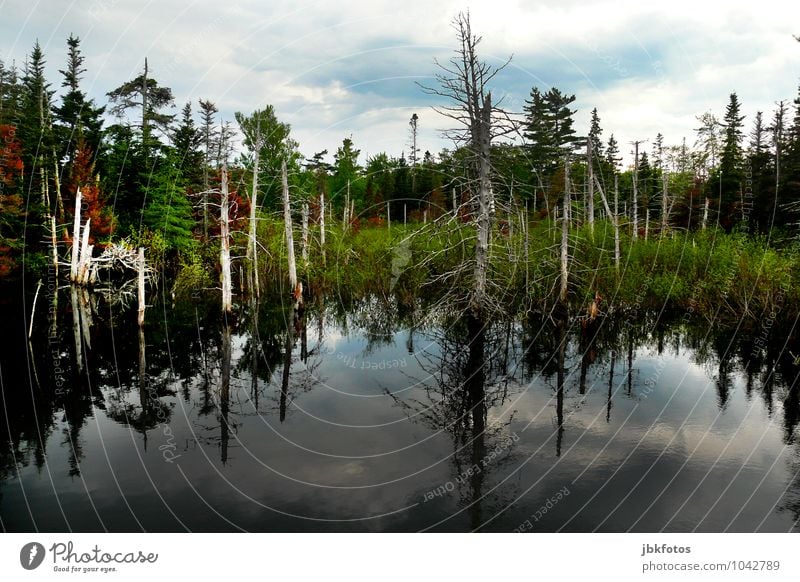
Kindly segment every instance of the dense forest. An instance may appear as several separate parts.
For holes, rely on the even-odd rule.
[[[144,62],[141,74],[108,91],[106,103],[96,103],[83,91],[84,59],[78,37],[69,36],[61,78],[54,82],[45,76],[46,57],[37,42],[21,67],[0,61],[0,278],[40,277],[69,258],[75,228],[88,220],[91,226],[84,233],[96,258],[107,248],[146,249],[148,261],[172,293],[216,288],[220,275],[219,241],[230,236],[233,288],[264,287],[285,276],[286,241],[302,222],[301,278],[342,284],[342,262],[350,264],[347,252],[325,260],[326,245],[346,245],[356,257],[347,280],[374,281],[377,268],[393,285],[391,261],[384,260],[409,233],[426,231],[429,237],[408,243],[412,266],[426,273],[404,275],[407,294],[419,293],[419,286],[455,271],[473,235],[465,226],[479,219],[473,140],[456,138],[453,148],[434,153],[417,148],[417,114],[397,134],[399,157],[383,152],[363,160],[353,137],[345,137],[330,157],[327,150],[306,155],[270,105],[223,120],[212,98],[176,105],[172,90]],[[526,297],[553,298],[560,278],[563,297],[591,297],[595,292],[626,297],[623,273],[630,275],[627,296],[633,299],[645,279],[647,300],[698,301],[692,285],[704,283],[710,296],[742,281],[755,293],[765,284],[766,306],[794,275],[797,211],[800,207],[800,97],[746,121],[737,93],[720,97],[720,110],[698,114],[696,133],[671,144],[660,134],[620,145],[595,108],[588,129],[575,127],[576,97],[557,88],[533,87],[523,111],[500,111],[503,120],[488,137],[489,260],[503,289],[524,285]],[[442,88],[424,89],[450,98],[445,74]],[[623,167],[621,150],[631,147],[632,161]],[[740,260],[735,275],[726,272],[728,262]],[[223,191],[228,224],[221,224]],[[281,168],[285,164],[287,197],[282,187]],[[708,267],[722,253],[719,269]],[[559,247],[560,221],[566,236]],[[81,213],[74,216],[79,190]],[[773,282],[763,281],[766,267]],[[749,297],[740,300],[749,312]],[[253,277],[245,279],[242,263]]]

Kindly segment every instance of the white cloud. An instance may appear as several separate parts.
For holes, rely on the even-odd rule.
[[[214,100],[229,120],[235,110],[250,110],[272,102],[279,116],[291,122],[305,154],[322,149],[334,150],[344,137],[352,133],[358,147],[371,154],[384,149],[398,155],[407,142],[407,119],[413,111],[421,115],[422,148],[438,150],[444,143],[434,131],[443,125],[427,107],[431,101],[413,82],[434,72],[433,57],[448,58],[454,45],[450,19],[467,6],[455,1],[442,2],[378,0],[341,3],[278,0],[237,2],[231,6],[205,0],[190,3],[140,2],[125,0],[77,0],[71,4],[4,3],[0,35],[0,56],[20,63],[37,37],[46,51],[51,82],[59,86],[66,36],[71,32],[81,36],[88,71],[84,83],[98,102],[105,102],[105,93],[138,73],[146,56],[158,81],[173,88],[178,104],[201,97]],[[470,2],[474,31],[483,36],[482,55],[497,62],[513,52],[513,65],[499,78],[495,93],[508,93],[508,103],[520,107],[532,84],[553,84],[579,96],[578,130],[584,132],[590,108],[598,107],[607,137],[613,131],[622,142],[635,138],[651,138],[660,130],[672,144],[687,136],[692,143],[695,116],[710,108],[722,115],[730,91],[738,91],[749,121],[757,109],[770,111],[775,100],[793,98],[800,71],[800,45],[792,39],[800,7],[778,1],[713,3],[679,0],[651,8],[633,0],[547,3],[513,0]]]

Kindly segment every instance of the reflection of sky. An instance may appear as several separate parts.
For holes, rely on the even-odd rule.
[[[284,530],[372,529],[470,529],[469,511],[461,511],[471,495],[468,482],[444,496],[423,503],[424,493],[458,477],[453,455],[458,449],[461,464],[470,460],[470,442],[459,443],[422,419],[438,396],[425,390],[433,381],[405,347],[406,330],[364,356],[367,341],[351,330],[349,334],[327,327],[323,352],[302,365],[296,346],[285,422],[278,421],[281,367],[275,368],[270,385],[262,385],[257,410],[251,397],[246,365],[231,378],[230,433],[227,464],[221,464],[219,411],[199,417],[200,381],[192,382],[190,399],[164,398],[174,408],[167,435],[162,425],[148,431],[146,451],[143,436],[96,410],[79,435],[85,453],[79,478],[67,478],[68,452],[60,418],[48,440],[48,462],[42,472],[31,466],[22,469],[22,481],[12,480],[2,485],[2,517],[9,529],[30,527],[23,491],[41,529],[64,529],[64,517],[76,529],[103,528],[129,530],[144,529],[213,529]],[[752,530],[764,519],[762,529],[784,531],[791,527],[792,515],[775,511],[790,478],[789,450],[782,443],[780,399],[771,418],[758,392],[748,397],[741,376],[734,373],[726,406],[720,410],[716,379],[687,352],[658,356],[653,349],[640,348],[633,367],[632,388],[628,394],[626,358],[616,359],[608,421],[609,357],[601,353],[588,370],[586,395],[579,394],[580,357],[570,359],[565,388],[563,436],[558,457],[555,378],[509,379],[507,402],[488,411],[489,424],[508,423],[499,434],[485,439],[489,450],[505,435],[518,435],[519,441],[493,459],[482,477],[482,517],[491,529],[511,531],[561,488],[567,486],[571,493],[535,527],[542,530],[713,530]],[[361,369],[362,362],[406,362],[404,367]],[[242,353],[246,338],[233,336],[233,366]],[[309,350],[316,346],[316,328],[309,327]],[[166,448],[178,458],[173,464],[163,461]],[[404,409],[387,392],[416,407]],[[137,386],[126,398],[136,403]],[[183,380],[171,383],[179,395]],[[428,345],[421,334],[416,350]]]

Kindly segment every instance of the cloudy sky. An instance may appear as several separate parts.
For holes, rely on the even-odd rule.
[[[800,45],[791,35],[800,33],[800,5],[782,1],[712,3],[695,0],[648,3],[623,0],[604,2],[491,0],[472,3],[384,0],[334,2],[266,0],[258,1],[0,0],[0,59],[21,64],[37,38],[48,57],[49,79],[57,88],[65,57],[65,39],[71,32],[81,37],[86,61],[85,87],[98,102],[106,103],[105,93],[140,73],[146,56],[156,80],[172,88],[178,105],[203,98],[216,102],[225,118],[233,120],[233,113],[274,104],[280,119],[288,121],[306,156],[323,149],[333,150],[350,134],[363,155],[386,151],[396,155],[408,147],[408,120],[415,111],[419,116],[420,146],[435,152],[447,145],[439,133],[448,123],[430,109],[438,99],[423,93],[416,83],[431,83],[435,58],[445,61],[452,53],[454,36],[449,24],[457,11],[470,9],[474,31],[482,35],[481,53],[488,62],[499,64],[513,53],[512,63],[496,78],[493,90],[511,110],[519,111],[533,86],[555,86],[576,96],[578,132],[586,132],[590,108],[597,106],[606,138],[613,131],[622,144],[634,139],[651,139],[661,130],[668,143],[694,142],[695,116],[710,109],[721,117],[731,91],[739,93],[749,124],[756,110],[772,111],[777,100],[795,98],[800,77]]]

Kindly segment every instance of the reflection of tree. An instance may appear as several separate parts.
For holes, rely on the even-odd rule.
[[[292,321],[288,322],[284,334],[283,359],[283,365],[278,402],[280,423],[285,421],[288,407],[298,394],[310,391],[320,380],[317,375],[317,371],[322,362],[322,324],[318,327],[320,334],[318,343],[311,351],[307,347],[307,328],[308,312],[304,309],[297,310],[291,309]],[[291,369],[294,359],[295,340],[299,337],[300,343],[300,360],[302,367],[293,377]]]
[[[488,411],[503,404],[508,396],[507,383],[497,381],[504,378],[511,346],[507,338],[508,329],[505,325],[486,326],[477,318],[467,315],[430,330],[422,332],[428,343],[432,341],[435,348],[417,352],[416,356],[425,379],[411,379],[412,383],[424,386],[426,396],[422,399],[398,396],[387,391],[388,395],[414,419],[436,430],[443,430],[452,436],[454,446],[453,463],[456,477],[469,475],[468,479],[456,479],[462,505],[468,506],[472,529],[479,529],[483,523],[483,513],[485,481],[493,466],[487,462],[487,450],[504,434],[504,427],[513,419],[507,418],[503,425],[487,423]]]

